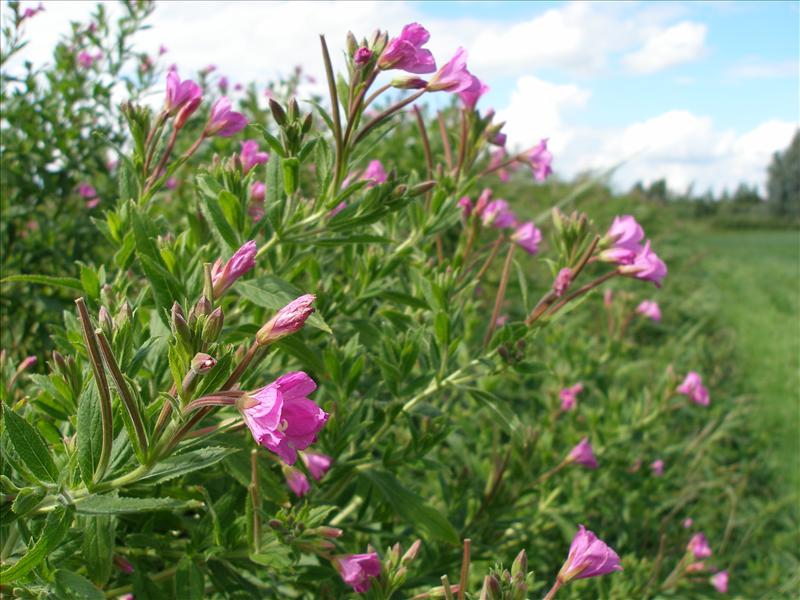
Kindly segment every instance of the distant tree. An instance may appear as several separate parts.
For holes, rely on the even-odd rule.
[[[771,211],[780,216],[800,217],[800,130],[798,130],[788,148],[783,152],[776,152],[768,169],[768,200]]]

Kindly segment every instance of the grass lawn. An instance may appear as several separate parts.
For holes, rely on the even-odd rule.
[[[738,360],[746,389],[761,406],[757,413],[763,421],[758,426],[768,428],[773,451],[769,460],[778,461],[790,492],[800,493],[800,233],[791,231],[736,231],[732,232],[712,232],[698,239],[698,251],[704,253],[703,264],[708,276],[708,284],[718,292],[719,308],[722,318],[736,333]]]

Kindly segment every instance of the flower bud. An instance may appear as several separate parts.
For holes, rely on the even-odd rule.
[[[208,315],[211,311],[211,305],[210,301],[206,296],[202,296],[198,301],[190,314],[190,324],[192,321],[192,317],[196,317]]]
[[[130,321],[133,315],[133,312],[131,307],[127,300],[125,300],[119,310],[115,319],[114,326],[118,329],[123,327],[126,323]]]
[[[109,338],[113,337],[114,326],[113,321],[109,312],[105,306],[101,306],[98,315],[98,319],[100,327],[105,335]]]
[[[306,294],[296,299],[278,311],[278,313],[260,329],[256,335],[256,340],[259,345],[263,345],[271,343],[278,340],[299,330],[304,326],[305,322],[315,310],[311,305],[315,300],[315,295],[311,294]]]
[[[278,102],[271,98],[269,100],[269,107],[274,119],[278,125],[282,127],[286,124],[287,120],[286,112],[284,110]]]
[[[334,539],[343,536],[343,530],[333,527],[327,526],[323,526],[313,530],[319,535],[325,537]]]
[[[354,53],[354,63],[357,65],[363,65],[369,62],[373,55],[372,51],[366,47],[361,47]]]
[[[176,117],[174,126],[177,131],[183,128],[185,124],[202,102],[202,98],[195,98],[187,103],[178,113],[177,117]]]
[[[431,190],[435,186],[437,182],[432,180],[422,182],[411,187],[408,193],[408,196],[413,197],[423,194]]]
[[[59,352],[54,350],[52,353],[53,362],[60,373],[64,377],[68,379],[69,377],[69,370],[64,358]]]
[[[410,77],[408,78],[396,79],[391,82],[391,86],[397,89],[421,89],[426,87],[427,83],[426,81],[418,77]]]
[[[216,366],[217,362],[213,357],[205,353],[199,352],[194,357],[191,362],[191,369],[198,374],[204,374],[208,372]]]
[[[519,552],[519,553],[512,563],[511,572],[512,576],[515,577],[519,574],[522,574],[523,578],[526,575],[528,567],[528,562],[526,553],[524,549]]]
[[[495,576],[491,575],[487,575],[484,579],[482,592],[481,590],[481,600],[502,600],[502,591],[499,582]]]
[[[348,31],[346,38],[346,48],[349,56],[353,57],[359,48],[358,43],[354,35],[351,31]]]
[[[402,557],[400,561],[402,565],[406,565],[412,562],[416,557],[423,542],[419,539],[413,543]]]
[[[183,344],[188,347],[191,347],[192,343],[192,336],[188,325],[184,317],[183,311],[179,303],[175,302],[172,308],[171,318],[172,332],[175,337]]]
[[[224,318],[221,307],[218,307],[212,311],[203,327],[201,337],[204,342],[209,343],[216,341],[222,329]]]

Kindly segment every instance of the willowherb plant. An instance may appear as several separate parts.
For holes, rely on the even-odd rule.
[[[294,597],[337,598],[349,590],[376,598],[525,598],[549,585],[547,599],[575,580],[626,570],[613,578],[618,594],[649,595],[664,557],[642,566],[619,531],[600,528],[617,517],[571,500],[569,511],[553,509],[563,486],[607,485],[608,472],[629,476],[619,447],[633,447],[673,411],[690,411],[680,394],[707,406],[709,396],[695,372],[681,386],[671,373],[651,383],[646,402],[630,420],[604,430],[595,417],[569,420],[595,392],[576,370],[546,410],[510,388],[542,388],[543,335],[568,326],[568,313],[609,280],[628,277],[660,286],[668,271],[635,219],[624,214],[599,231],[586,214],[553,209],[533,220],[521,220],[509,201],[493,196],[488,177],[527,163],[536,182],[550,176],[552,157],[544,140],[502,157],[503,125],[476,108],[486,86],[468,71],[464,49],[438,69],[424,27],[411,23],[394,39],[381,30],[360,41],[350,33],[346,43],[347,74],[336,77],[324,36],[321,43],[330,102],[269,99],[269,111],[246,116],[225,96],[209,101],[207,89],[170,71],[160,112],[129,101],[121,109],[130,131],[129,152],[119,156],[119,198],[96,225],[113,250],[113,265],[83,270],[75,312],[64,313],[64,329],[55,334],[50,376],[36,376],[32,393],[19,384],[26,367],[3,359],[2,590],[32,597]],[[420,168],[404,169],[375,157],[381,144],[412,145]],[[435,91],[456,94],[460,105],[429,118],[414,102]],[[546,283],[533,282],[529,257],[544,253],[543,219],[551,213]],[[665,589],[687,584],[688,558],[664,582]],[[578,522],[590,521],[602,537],[623,543],[622,557]],[[390,137],[398,123],[416,127],[416,139]],[[245,131],[264,140],[246,139],[239,147],[222,139]],[[527,568],[530,551],[542,565],[538,582]],[[383,71],[410,73],[378,86]],[[517,555],[509,571],[494,557]],[[656,321],[658,306],[638,310]],[[609,296],[609,334],[614,318]]]

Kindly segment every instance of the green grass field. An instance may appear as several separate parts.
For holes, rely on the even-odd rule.
[[[762,421],[757,426],[764,428],[772,450],[768,460],[778,462],[778,469],[784,474],[787,491],[798,493],[800,482],[800,343],[800,234],[795,231],[736,231],[732,232],[713,232],[697,238],[697,251],[706,274],[709,287],[714,289],[722,321],[734,331],[737,344],[737,360],[745,392],[751,394],[758,407],[755,413]]]

